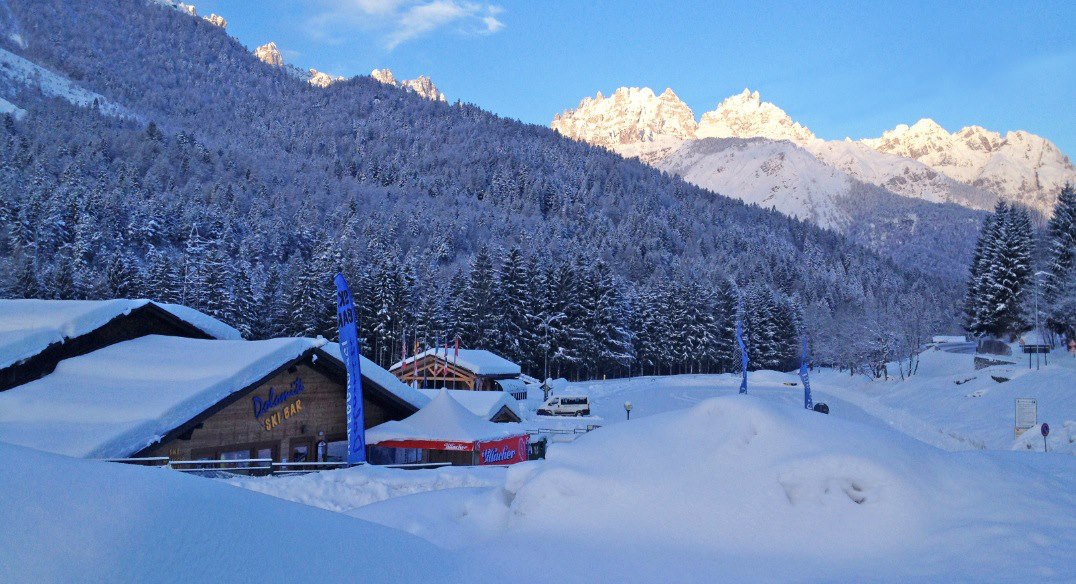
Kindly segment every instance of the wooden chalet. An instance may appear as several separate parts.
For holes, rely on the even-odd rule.
[[[66,455],[91,458],[167,457],[171,461],[237,461],[230,468],[243,468],[253,459],[293,462],[339,461],[347,457],[346,372],[337,348],[315,339],[293,338],[258,341],[221,341],[147,335],[64,361],[53,374],[0,394],[0,409],[6,413],[0,425],[0,440]],[[369,428],[388,421],[404,419],[431,400],[368,360],[362,361],[364,425]]]
[[[422,389],[451,389],[481,391],[505,391],[506,387],[516,388],[520,384],[521,367],[487,350],[475,349],[430,349],[399,362],[390,367],[390,371],[404,383]]]
[[[51,373],[60,361],[90,353],[113,344],[149,335],[164,335],[197,339],[241,339],[241,334],[237,330],[209,316],[187,307],[139,300],[64,301],[60,300],[0,300],[0,392],[33,381]]]

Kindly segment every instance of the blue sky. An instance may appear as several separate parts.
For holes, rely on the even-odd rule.
[[[217,13],[227,18],[229,32],[250,48],[273,40],[291,64],[349,76],[388,66],[401,79],[427,74],[451,101],[461,99],[502,115],[545,125],[557,113],[600,90],[607,95],[618,86],[671,87],[699,116],[723,99],[749,86],[825,139],[873,137],[896,125],[930,117],[951,131],[974,123],[1000,132],[1022,128],[1052,140],[1070,156],[1076,156],[1076,2],[797,2],[779,3],[549,1],[381,0],[193,0],[201,14]]]

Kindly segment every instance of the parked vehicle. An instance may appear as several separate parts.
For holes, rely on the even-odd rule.
[[[590,416],[590,405],[588,396],[556,396],[548,399],[537,411],[537,415],[556,416]]]

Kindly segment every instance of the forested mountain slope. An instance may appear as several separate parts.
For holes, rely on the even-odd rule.
[[[251,335],[332,333],[330,273],[341,267],[355,282],[363,314],[363,334],[373,356],[385,362],[400,351],[401,337],[461,333],[466,345],[523,343],[503,350],[531,367],[544,347],[524,335],[549,326],[548,350],[555,362],[581,376],[636,365],[720,369],[715,340],[731,315],[705,314],[730,279],[745,299],[776,309],[768,343],[788,345],[805,317],[813,336],[844,334],[857,347],[869,331],[893,335],[903,314],[926,314],[949,326],[960,287],[897,266],[829,231],[712,193],[608,151],[563,138],[549,129],[501,118],[470,105],[441,103],[363,76],[318,88],[258,60],[222,28],[192,16],[139,0],[8,0],[0,47],[105,98],[109,104],[80,105],[28,78],[14,79],[1,69],[0,97],[26,112],[0,123],[0,259],[0,279],[11,295],[48,297],[151,296],[192,304],[235,323]],[[707,321],[701,330],[674,325]],[[528,250],[510,261],[512,247]]]

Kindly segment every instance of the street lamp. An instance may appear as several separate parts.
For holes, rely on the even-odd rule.
[[[624,408],[626,412],[626,419],[630,421],[630,414],[633,407],[632,403],[630,401],[626,401],[625,403],[624,401]]]

